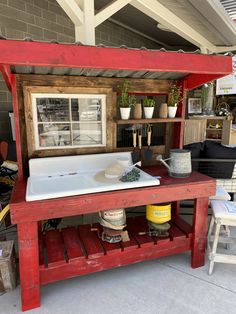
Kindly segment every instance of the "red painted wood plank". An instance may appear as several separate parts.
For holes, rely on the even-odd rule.
[[[101,244],[96,231],[91,231],[91,226],[89,225],[80,225],[78,229],[79,235],[82,242],[87,253],[88,258],[94,258],[104,254],[105,253],[103,248]]]
[[[177,227],[174,223],[173,221],[168,222],[171,224],[171,228],[169,230],[169,236],[171,241],[176,240],[176,238],[186,238],[185,232],[184,234],[178,227],[177,229]]]
[[[9,65],[1,64],[0,65],[0,70],[2,73],[2,75],[9,90],[11,93],[12,85],[11,87],[12,81],[11,83],[12,77],[11,70]]]
[[[208,205],[209,201],[208,198],[198,198],[200,199],[196,199],[195,204],[194,212],[193,231],[192,250],[191,259],[191,264],[192,268],[196,268],[204,265],[205,263],[206,238],[207,227],[208,209]]]
[[[83,247],[78,234],[78,229],[75,227],[68,227],[70,228],[66,228],[62,229],[62,234],[64,242],[68,257],[70,259],[81,257],[84,258],[86,257],[86,253],[83,251]]]
[[[65,263],[64,248],[64,244],[63,244],[61,232],[60,232],[57,230],[50,230],[45,233],[45,243],[47,254],[48,260],[48,264],[59,262],[60,263]]]
[[[153,173],[159,173],[162,177],[160,186],[152,187],[146,187],[134,189],[129,189],[121,191],[114,191],[90,194],[41,201],[25,202],[25,192],[26,184],[16,184],[12,197],[10,206],[12,222],[14,223],[38,220],[42,220],[51,218],[72,216],[73,215],[96,212],[98,207],[101,210],[113,208],[115,203],[116,207],[124,208],[155,203],[159,203],[173,201],[188,199],[193,199],[197,197],[207,197],[211,195],[215,195],[215,180],[203,175],[201,175],[194,173],[188,178],[179,180],[179,179],[167,177],[167,171],[163,172],[156,167],[152,167]],[[152,172],[150,167],[148,172]]]
[[[21,293],[22,309],[23,311],[38,307],[40,306],[40,288],[39,265],[38,240],[38,230],[36,221],[31,223],[20,224],[19,223],[17,227],[18,231],[19,255],[20,284],[21,286]]]
[[[117,69],[154,71],[167,72],[197,73],[208,74],[226,75],[232,73],[232,57],[228,56],[216,56],[193,54],[172,52],[150,51],[115,48],[110,48],[90,46],[79,46],[67,44],[56,44],[7,40],[2,40],[0,43],[0,64],[38,66],[75,67],[103,69]],[[199,82],[199,86],[204,83]]]
[[[187,236],[185,237],[189,237],[192,236],[192,232],[193,232],[192,226],[185,221],[185,220],[178,216],[174,216],[173,218],[173,222],[179,230],[180,230]]]
[[[83,275],[116,267],[151,259],[183,252],[190,250],[190,239],[185,238],[182,242],[178,241],[173,241],[163,245],[157,246],[159,245],[152,245],[151,247],[147,247],[143,246],[137,249],[120,252],[116,254],[106,255],[101,255],[97,257],[92,260],[93,262],[89,259],[74,259],[69,263],[49,268],[40,268],[40,276],[41,284],[46,284],[67,278],[74,277],[74,276]]]
[[[151,237],[146,234],[141,235],[138,233],[142,232],[146,232],[148,231],[148,227],[147,224],[144,226],[139,224],[137,218],[138,217],[131,217],[127,219],[127,229],[128,231],[133,237],[139,245],[139,247],[146,246],[150,247],[150,246],[154,245],[154,241]]]

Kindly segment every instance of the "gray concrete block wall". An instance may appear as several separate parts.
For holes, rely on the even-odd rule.
[[[73,43],[75,40],[74,29],[74,25],[63,10],[55,0],[0,0],[0,34],[8,39],[13,39],[22,40],[29,37],[36,41],[48,41],[55,40],[61,43]],[[96,28],[96,44],[101,43],[108,46],[115,46],[126,45],[129,47],[139,48],[143,46],[154,49],[159,47],[153,42],[119,26],[109,21],[106,21]],[[11,95],[8,91],[0,73],[0,140],[11,140],[11,135],[8,116],[8,111],[12,111]]]

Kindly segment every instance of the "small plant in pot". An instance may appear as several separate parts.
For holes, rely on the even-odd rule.
[[[118,102],[120,109],[121,119],[129,119],[130,115],[131,107],[135,105],[136,101],[136,97],[134,95],[130,95],[129,93],[130,89],[130,82],[127,80],[126,80],[117,87],[119,93],[120,91],[120,95],[118,97]]]
[[[169,91],[168,106],[168,117],[170,118],[174,118],[176,114],[177,108],[179,103],[183,100],[182,95],[182,90],[181,86],[177,86],[176,84],[172,84],[170,87]]]
[[[156,103],[155,100],[147,97],[145,97],[143,101],[144,112],[145,118],[152,118],[153,116],[154,108]]]

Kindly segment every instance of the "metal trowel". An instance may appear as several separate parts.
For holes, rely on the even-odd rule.
[[[151,136],[152,132],[151,125],[148,125],[147,130],[147,144],[148,148],[144,151],[145,160],[149,160],[148,161],[152,160],[153,152],[150,148],[151,142]]]

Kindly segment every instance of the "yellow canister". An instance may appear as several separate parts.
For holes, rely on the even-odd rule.
[[[171,220],[171,204],[169,203],[167,204],[156,204],[146,205],[146,219],[154,223],[161,224]]]

